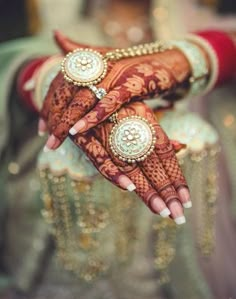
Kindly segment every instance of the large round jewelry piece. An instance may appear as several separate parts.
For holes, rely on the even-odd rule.
[[[107,62],[99,52],[89,49],[77,49],[67,54],[62,62],[61,67],[64,77],[67,81],[71,82],[75,85],[82,86],[88,86],[99,83],[105,76],[107,72]]]
[[[153,152],[155,145],[156,140],[154,127],[149,123],[146,119],[139,116],[131,116],[122,119],[114,126],[111,132],[109,139],[110,146],[113,153],[116,157],[117,155],[120,160],[130,163],[134,163],[139,161],[143,161]]]

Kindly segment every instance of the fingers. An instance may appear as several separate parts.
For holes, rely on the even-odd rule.
[[[186,148],[186,144],[181,143],[176,140],[170,140],[170,142],[172,145],[175,152],[176,153],[177,153],[181,150]]]
[[[70,131],[69,131],[71,135],[74,135],[78,133],[83,133],[96,126],[108,118],[122,106],[127,100],[129,95],[124,90],[123,92],[121,88],[115,88],[106,95],[103,99],[99,101],[95,107],[86,115],[73,126]]]
[[[104,147],[102,145],[95,137],[90,134],[85,135],[75,136],[73,140],[86,154],[93,164],[104,177],[120,188],[125,189],[131,192],[135,190],[136,187],[130,178],[127,176],[113,163]]]
[[[55,91],[58,83],[60,84],[60,83],[62,79],[62,75],[60,72],[51,83],[43,104],[43,106],[40,112],[40,117],[38,125],[38,135],[41,136],[45,135],[46,132],[48,128],[47,125],[46,121],[48,120],[48,116]]]
[[[51,132],[52,131],[56,128],[56,127],[60,120],[64,112],[67,108],[73,98],[75,94],[78,89],[77,87],[73,85],[68,82],[63,78],[59,83],[56,88],[53,95],[49,112],[48,119],[48,126]]]
[[[164,201],[161,198],[157,192],[152,186],[148,180],[137,165],[130,165],[123,161],[121,161],[116,157],[113,154],[110,148],[108,138],[110,132],[112,128],[113,124],[109,123],[101,125],[92,130],[93,133],[100,142],[104,147],[111,158],[114,164],[124,173],[129,177],[136,187],[135,191],[137,194],[150,209],[155,213],[159,214],[163,217],[168,217],[171,213]]]
[[[165,218],[169,216],[171,213],[164,201],[161,198],[156,191],[151,185],[140,169],[139,167],[136,167],[130,171],[127,171],[126,174],[132,181],[135,184],[136,188],[135,192],[137,193],[137,194],[150,209],[153,212],[160,215]]]
[[[181,225],[185,223],[186,223],[186,219],[183,213],[184,213],[182,204],[178,201],[180,200],[172,200],[168,202],[168,206],[171,212],[171,215],[177,225]]]
[[[50,108],[48,113],[47,124],[48,128],[51,134],[57,127],[58,122],[59,123],[64,112],[67,108],[73,98],[74,95],[77,90],[78,89],[74,86],[73,86],[67,82],[63,78],[61,82],[58,82],[57,88],[53,91],[53,95],[51,97]],[[61,144],[61,140],[57,138],[58,137],[52,134],[49,137],[44,148],[44,151],[47,152],[53,149],[55,149]],[[59,77],[59,80],[61,80],[61,77]]]
[[[180,150],[184,145],[181,144],[174,141],[171,142],[161,127],[157,124],[155,116],[151,110],[147,106],[142,103],[134,103],[129,105],[128,112],[131,108],[135,109],[138,114],[146,118],[152,124],[155,129],[156,133],[156,138],[157,140],[155,146],[155,150],[168,177],[171,183],[177,191],[178,196],[180,201],[185,208],[192,208],[192,203],[190,200],[190,194],[188,189],[187,184],[178,162],[177,158],[175,154],[175,150]],[[125,111],[125,107],[123,110]]]
[[[171,215],[177,224],[185,223],[185,218],[183,213],[183,209],[181,204],[179,201],[179,197],[174,187],[171,183],[169,178],[157,154],[154,151],[147,159],[139,163],[141,169],[153,187],[164,201],[168,207],[171,212]]]
[[[155,125],[156,136],[158,136],[156,145],[155,146],[155,151],[159,157],[162,164],[171,182],[178,194],[179,198],[181,202],[185,208],[192,208],[192,203],[190,200],[190,194],[188,190],[187,183],[180,167],[173,147],[167,136],[163,130],[159,125]]]
[[[71,40],[64,35],[59,31],[55,30],[54,33],[54,39],[57,44],[62,51],[66,54],[73,51],[78,48],[91,48],[90,46],[83,44],[78,43]],[[98,51],[102,54],[104,54],[112,48],[96,47],[92,47],[93,48],[93,49]]]
[[[38,134],[40,137],[44,136],[47,131],[47,125],[45,121],[41,118],[40,117],[38,124]]]
[[[48,149],[53,150],[59,147],[66,137],[68,136],[70,128],[96,104],[97,100],[95,96],[89,89],[83,88],[78,91],[62,115],[56,126],[51,130],[51,135],[48,140],[45,148],[47,152]]]
[[[192,201],[190,199],[190,193],[188,189],[189,188],[183,187],[179,187],[179,190],[178,188],[177,192],[179,196],[180,200],[182,203],[185,209],[186,207],[187,209],[192,207]]]
[[[48,118],[49,111],[51,106],[51,103],[53,99],[54,93],[57,87],[57,85],[61,83],[63,78],[62,74],[60,73],[58,73],[58,74],[55,78],[51,83],[48,91],[44,101],[43,104],[43,106],[40,112],[40,115],[42,119],[47,120]]]

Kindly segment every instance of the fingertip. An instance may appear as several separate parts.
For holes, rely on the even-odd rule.
[[[50,152],[51,150],[46,144],[43,149],[43,152],[46,153]]]
[[[192,208],[192,201],[187,201],[189,202],[183,203],[183,207],[187,209]]]
[[[127,186],[127,190],[130,192],[133,192],[136,188],[136,187],[132,182],[131,184]]]
[[[55,136],[53,135],[54,134],[50,135],[48,139],[44,148],[44,152],[47,152],[51,150],[54,150],[58,148],[60,144],[60,140]]]
[[[171,213],[169,209],[167,207],[163,200],[158,196],[154,196],[150,201],[149,205],[152,211],[158,214],[164,218],[168,217]]]
[[[47,132],[45,132],[38,130],[38,136],[40,137],[44,137],[46,133]]]
[[[73,126],[69,131],[70,135],[72,135],[73,136],[77,134],[77,132],[75,128]]]
[[[192,207],[192,203],[190,199],[190,195],[189,190],[185,187],[183,187],[179,189],[178,192],[179,197],[182,204],[183,204],[184,208],[190,208]]]
[[[41,118],[40,117],[38,124],[38,135],[42,137],[43,136],[44,136],[47,131],[47,125],[45,121]]]
[[[167,205],[171,212],[171,216],[173,219],[177,219],[176,218],[184,216],[182,204],[176,199],[174,199],[170,201]]]
[[[84,120],[79,120],[69,131],[69,133],[73,136],[77,134],[78,133],[82,133],[80,132],[84,131],[86,123]]]
[[[164,219],[165,218],[169,217],[171,213],[169,209],[167,208],[163,209],[160,213],[160,217],[161,215]]]
[[[118,180],[119,185],[124,189],[128,190],[129,192],[133,192],[136,188],[136,187],[133,183],[128,177],[124,175],[120,175],[119,179]]]
[[[181,216],[174,219],[174,220],[177,225],[181,225],[186,223],[186,219],[185,216]]]

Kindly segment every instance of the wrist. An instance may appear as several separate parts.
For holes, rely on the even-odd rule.
[[[23,104],[30,110],[35,112],[39,112],[34,102],[32,94],[32,90],[34,89],[34,79],[38,71],[43,64],[47,59],[47,57],[41,57],[30,60],[26,63],[22,68],[19,73],[17,80],[17,88],[18,94],[19,94]]]
[[[235,44],[233,40],[227,33],[220,31],[212,30],[204,31],[196,32],[196,36],[197,36],[204,42],[208,45],[208,50],[206,46],[206,50],[211,58],[212,62],[211,65],[212,69],[211,72],[214,73],[215,71],[215,81],[213,85],[212,83],[212,88],[219,86],[233,78],[236,71],[236,64],[235,60],[236,54],[236,48]]]

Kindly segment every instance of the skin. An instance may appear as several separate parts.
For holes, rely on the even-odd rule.
[[[43,106],[39,127],[41,133],[48,130],[51,134],[46,144],[46,150],[52,150],[57,149],[71,131],[71,137],[76,144],[83,149],[95,166],[106,178],[119,187],[125,188],[132,183],[136,186],[135,192],[139,195],[147,206],[155,213],[160,213],[168,208],[172,218],[177,219],[183,216],[183,209],[182,205],[190,202],[190,197],[186,182],[177,161],[172,144],[157,122],[153,113],[141,100],[146,97],[155,96],[171,90],[189,77],[189,65],[183,55],[177,50],[169,50],[162,53],[135,58],[125,59],[109,64],[109,73],[98,86],[107,89],[108,93],[99,103],[93,93],[86,88],[79,88],[64,80],[63,76],[60,72],[51,85]],[[156,144],[155,150],[147,160],[132,165],[122,162],[113,155],[108,144],[108,137],[111,129],[114,125],[107,121],[108,117],[118,110],[118,118],[122,118],[128,115],[139,115],[146,118],[155,126],[157,139],[162,142]],[[82,46],[69,40],[60,34],[56,32],[56,40],[63,52],[65,53]],[[102,53],[106,53],[107,49],[95,48]]]

